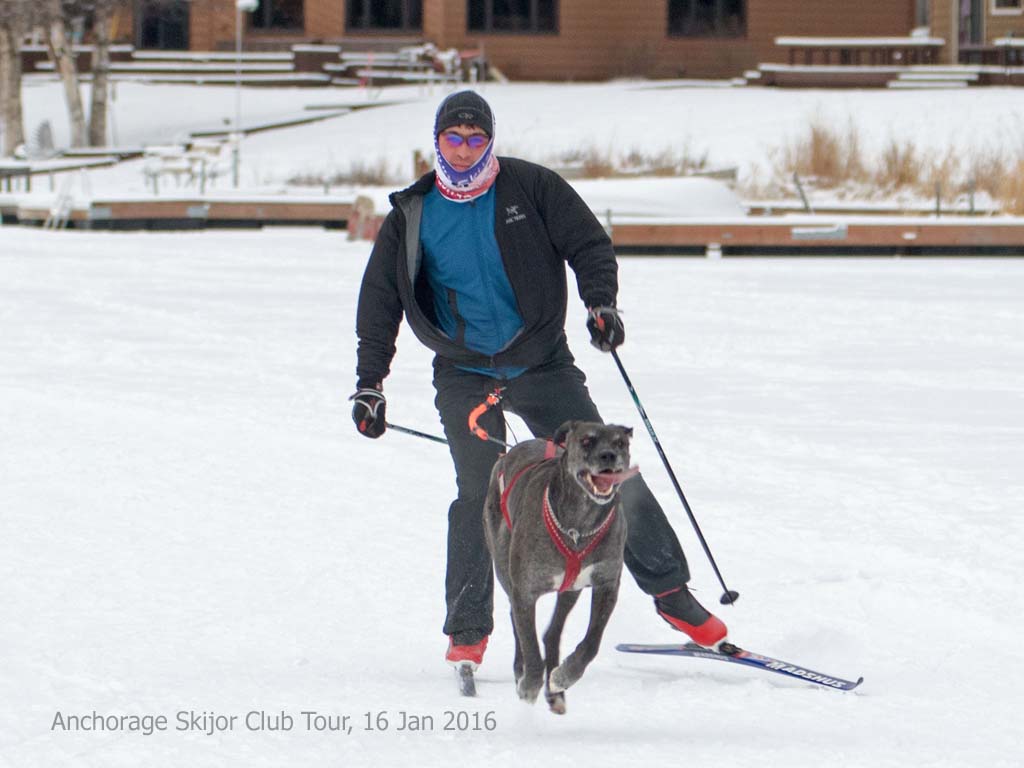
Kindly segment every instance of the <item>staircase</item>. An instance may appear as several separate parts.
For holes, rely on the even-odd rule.
[[[390,45],[382,44],[367,50],[352,50],[340,44],[293,44],[289,50],[232,52],[226,51],[163,51],[135,50],[130,46],[118,46],[111,50],[110,79],[166,83],[211,84],[231,84],[275,86],[378,85],[401,83],[459,82],[475,75],[484,59],[479,51],[440,50],[428,43],[409,45],[397,40]],[[42,51],[22,46],[23,72],[54,75],[55,68]],[[75,46],[76,64],[82,81],[90,78],[91,46]]]

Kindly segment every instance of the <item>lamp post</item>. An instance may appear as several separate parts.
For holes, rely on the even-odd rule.
[[[236,0],[236,72],[235,95],[235,111],[234,130],[232,138],[232,176],[234,189],[239,186],[239,172],[240,160],[239,156],[241,136],[241,81],[242,47],[242,12],[252,12],[256,10],[259,0]]]

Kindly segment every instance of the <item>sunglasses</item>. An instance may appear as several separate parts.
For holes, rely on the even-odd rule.
[[[478,149],[484,146],[491,140],[489,136],[478,134],[474,134],[467,137],[454,133],[442,133],[442,137],[450,147],[458,147],[465,143],[472,149]]]

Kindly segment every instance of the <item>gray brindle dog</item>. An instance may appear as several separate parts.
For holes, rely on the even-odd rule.
[[[578,681],[597,653],[600,641],[617,599],[626,537],[626,521],[619,504],[619,485],[639,470],[629,467],[631,428],[572,420],[562,425],[550,441],[535,438],[515,446],[494,465],[484,509],[485,534],[499,582],[509,596],[515,640],[514,671],[519,698],[534,703],[544,682],[548,706],[559,715],[565,712],[565,690]],[[589,625],[584,638],[564,662],[559,663],[560,637],[567,617],[586,586],[593,589]],[[544,634],[544,658],[537,643],[536,602],[542,594],[559,591],[551,622]]]

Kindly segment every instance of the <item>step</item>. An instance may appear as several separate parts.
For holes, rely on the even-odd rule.
[[[240,78],[230,73],[192,74],[138,72],[134,73],[111,73],[111,79],[121,82],[131,82],[198,85],[235,85],[236,82],[246,86],[271,86],[280,87],[303,86],[320,86],[330,84],[331,78],[328,74],[287,72],[279,73],[242,73]],[[79,77],[82,82],[90,82],[92,78],[91,73],[80,73]]]
[[[155,61],[151,62],[111,62],[109,69],[111,73],[140,74],[156,74],[203,75],[219,73],[229,73],[237,71],[239,67],[230,62],[218,63],[205,63]],[[240,67],[242,73],[292,73],[295,69],[290,62],[282,63],[251,63],[243,62]],[[53,62],[46,61],[36,64],[35,71],[48,72],[54,71]]]
[[[186,63],[236,61],[240,58],[243,63],[250,62],[276,62],[293,61],[294,55],[289,52],[243,52],[239,55],[235,52],[214,52],[210,51],[200,52],[172,51],[141,51],[135,50],[132,58],[137,61],[172,61]]]
[[[963,80],[923,81],[916,81],[896,80],[887,82],[887,87],[891,89],[900,89],[911,90],[918,89],[925,90],[932,89],[936,90],[943,89],[955,89],[968,87],[969,83]]]
[[[960,80],[970,83],[976,82],[979,78],[977,72],[928,72],[912,71],[910,72],[904,72],[899,75],[899,80],[904,81],[942,81],[947,82]]]

